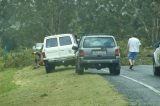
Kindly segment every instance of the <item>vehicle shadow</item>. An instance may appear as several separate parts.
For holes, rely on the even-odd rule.
[[[118,75],[114,75],[110,74],[108,69],[106,68],[104,69],[99,70],[95,69],[92,69],[84,70],[84,73],[81,75],[83,75],[87,74],[85,75],[89,74],[92,75],[90,74],[96,75],[107,76],[105,75],[110,76],[116,76]],[[56,67],[54,71],[50,73],[60,72],[69,71],[67,70],[72,70],[74,75],[75,73],[76,75],[75,70],[75,66],[69,66],[67,67],[63,66],[59,66],[61,67]]]
[[[99,70],[95,69],[91,69],[93,68],[86,70],[85,69],[84,74],[97,74],[103,76],[121,76],[119,75],[110,74],[109,69],[110,68],[103,68]]]
[[[111,74],[110,73],[108,68],[105,68],[100,70],[94,69],[89,69],[84,71],[84,74],[97,74],[103,76],[107,76],[105,75],[110,76],[116,76]]]
[[[98,73],[88,72],[84,72],[84,74],[82,75],[89,74],[100,75],[104,76],[103,75],[105,76],[106,75],[112,75],[109,73]]]
[[[56,67],[54,71],[52,72],[60,72],[70,70],[74,70],[75,68],[75,66],[67,66],[69,67],[65,66],[67,67],[63,66],[59,66],[61,67]]]
[[[115,75],[108,73],[96,73],[84,72],[84,74],[82,75],[88,74],[99,75],[104,77],[109,76],[114,76],[112,77],[116,76],[115,77],[120,75]]]

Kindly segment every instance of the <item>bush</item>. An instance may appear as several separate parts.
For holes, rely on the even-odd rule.
[[[0,64],[0,72],[3,71],[4,71],[4,65],[2,64]]]
[[[4,55],[3,54],[4,68],[15,68],[28,66],[32,64],[33,64],[34,58],[34,56],[32,54],[32,50],[26,49],[25,50],[21,50],[18,52],[11,52]]]
[[[3,53],[3,49],[1,47],[0,49],[0,57],[2,57]]]
[[[143,65],[152,64],[152,58],[147,56],[152,54],[152,52],[153,48],[145,46],[144,44],[144,40],[141,40],[142,45],[141,45],[140,49],[140,53],[138,55],[136,62],[137,65]],[[121,60],[121,64],[124,65],[128,65],[129,64],[127,54],[128,56],[127,51],[127,47],[128,39],[122,39],[124,40],[119,40],[118,43],[119,47],[120,45]]]

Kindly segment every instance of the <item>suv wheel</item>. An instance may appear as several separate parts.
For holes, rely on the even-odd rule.
[[[160,67],[156,67],[155,64],[154,60],[153,63],[153,72],[155,76],[156,76],[160,75]]]
[[[76,70],[75,70],[77,74],[83,74],[84,72],[84,67],[78,63],[76,65]]]
[[[110,74],[115,75],[119,75],[120,73],[120,65],[118,64],[116,64],[109,67]]]

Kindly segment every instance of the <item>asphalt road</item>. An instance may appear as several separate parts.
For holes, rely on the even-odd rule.
[[[152,66],[150,65],[139,65],[134,67],[134,71],[129,70],[129,67],[127,66],[122,66],[121,70],[121,74],[118,76],[114,76],[110,75],[108,69],[96,70],[91,69],[87,70],[90,72],[106,73],[108,74],[102,74],[103,77],[111,82],[114,86],[118,92],[119,92],[128,98],[129,101],[131,106],[160,106],[160,77],[158,77],[154,76],[152,70]]]

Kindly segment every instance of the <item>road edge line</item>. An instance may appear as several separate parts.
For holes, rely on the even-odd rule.
[[[126,78],[135,82],[141,85],[142,85],[147,88],[151,90],[157,94],[160,95],[160,91],[151,86],[144,83],[136,80],[130,77],[128,77],[124,75],[119,75],[122,77]]]

